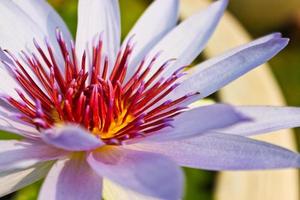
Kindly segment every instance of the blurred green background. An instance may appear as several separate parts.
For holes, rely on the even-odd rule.
[[[300,0],[295,0],[230,0],[229,10],[238,18],[254,37],[258,37],[265,34],[275,31],[281,31],[286,36],[291,38],[291,42],[288,48],[270,62],[273,71],[279,83],[286,98],[288,104],[292,106],[300,106]],[[194,199],[205,200],[213,199],[213,192],[217,173],[191,169],[185,169],[186,175],[186,199],[190,200]],[[151,2],[151,0],[120,0],[122,23],[122,37],[124,37],[144,10]],[[76,21],[77,5],[77,1],[71,0],[48,0],[61,15],[64,19],[74,36],[75,35],[77,20]],[[1,198],[1,200],[7,199],[22,200],[35,200],[41,183],[39,182],[11,195]],[[0,136],[2,138],[10,138],[11,135],[2,133]],[[300,138],[300,129],[296,130],[299,144]]]

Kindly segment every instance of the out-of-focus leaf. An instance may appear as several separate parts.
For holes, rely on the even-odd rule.
[[[151,1],[149,0],[142,0],[144,1],[138,0],[120,0],[121,17],[122,33],[122,38],[124,38],[130,30],[131,28],[135,23],[139,17],[147,7]]]
[[[300,106],[300,47],[299,49],[300,45],[299,43],[292,43],[290,47],[283,51],[280,56],[278,56],[271,61],[273,71],[276,76],[279,83],[283,89],[283,91],[289,105],[298,106]]]
[[[27,187],[22,189],[23,190],[18,191],[18,192],[15,198],[13,199],[16,200],[36,200],[38,195],[39,189],[41,185],[41,181],[39,182],[38,182]]]
[[[213,194],[212,196],[214,185],[214,181],[215,173],[213,172],[209,172],[196,169],[186,168],[185,167],[186,181],[185,200],[196,200],[194,199],[201,200],[209,200],[213,199]]]
[[[0,131],[0,140],[4,140],[15,139],[21,139],[21,137],[15,134],[10,133],[2,131]]]
[[[140,16],[151,1],[149,0],[129,0],[131,1],[125,0],[120,0],[121,17],[122,31],[122,38],[124,38],[139,17]],[[63,18],[72,32],[72,33],[74,37],[76,33],[77,21],[77,5],[78,7],[77,1],[71,0],[49,0],[49,2],[59,13]]]
[[[77,26],[77,8],[78,2],[73,0],[49,0],[49,2],[62,17],[69,28],[75,39],[76,30]]]

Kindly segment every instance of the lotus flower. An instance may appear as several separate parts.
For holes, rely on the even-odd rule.
[[[183,176],[179,166],[217,170],[282,168],[300,166],[299,155],[283,148],[246,138],[245,136],[299,125],[300,111],[294,108],[237,107],[221,104],[197,107],[189,106],[192,102],[206,97],[245,73],[270,59],[286,46],[288,41],[278,33],[272,34],[231,50],[224,54],[195,66],[192,70],[185,70],[204,48],[220,19],[228,2],[224,0],[220,0],[177,25],[178,9],[178,0],[157,0],[152,3],[132,29],[120,47],[120,27],[118,0],[79,0],[77,36],[74,44],[66,26],[54,10],[43,0],[6,0],[0,2],[1,28],[0,35],[1,81],[0,128],[5,131],[22,136],[24,140],[4,140],[0,142],[0,193],[1,197],[45,177],[38,199],[73,200],[86,199],[91,200],[104,198],[111,199],[138,199],[145,197],[164,199],[180,199],[183,194]]]

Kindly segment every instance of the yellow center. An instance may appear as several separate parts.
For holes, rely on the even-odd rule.
[[[109,127],[107,132],[103,132],[103,130],[99,130],[99,129],[95,127],[92,132],[96,135],[103,139],[107,139],[115,137],[120,130],[124,128],[131,122],[135,119],[134,116],[130,115],[127,116],[125,120],[124,119],[125,116],[127,111],[125,110],[113,121],[112,121]]]

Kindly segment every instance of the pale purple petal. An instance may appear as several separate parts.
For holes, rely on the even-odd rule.
[[[1,47],[0,48],[0,60],[3,61],[10,63],[13,63],[11,59],[7,56]]]
[[[126,44],[130,37],[134,36],[133,39],[135,43],[134,49],[132,53],[132,60],[129,65],[128,72],[131,76],[137,65],[149,50],[165,35],[175,26],[178,19],[179,0],[156,0],[150,5],[144,13],[139,19],[129,33],[124,43]]]
[[[300,108],[292,107],[255,106],[254,106],[236,106],[235,109],[239,112],[246,116],[248,116],[251,120],[247,122],[235,125],[224,129],[218,130],[215,132],[230,134],[238,135],[249,136],[266,133],[283,129],[298,127],[300,126]]]
[[[129,148],[137,150],[141,150],[163,154],[173,159],[182,166],[212,170],[250,170],[269,169],[292,168],[300,168],[300,155],[284,148],[268,143],[255,140],[241,136],[222,134],[207,134],[198,137],[176,142],[167,142],[148,144],[137,144],[126,146]]]
[[[282,34],[277,32],[276,32],[256,39],[250,42],[233,48],[221,54],[211,58],[192,68],[191,71],[193,73],[197,73],[200,69],[200,71],[204,69],[202,68],[206,68],[211,66],[223,60],[232,56],[237,53],[238,53],[243,50],[247,49],[254,46],[263,44],[277,38],[282,38]]]
[[[39,140],[40,139],[40,135],[37,130],[33,128],[33,127],[23,123],[18,119],[12,117],[8,117],[2,116],[1,110],[0,112],[0,130],[3,131],[18,135],[23,137],[35,140]]]
[[[241,48],[242,50],[227,57],[228,56],[220,56],[225,58],[220,60],[216,63],[211,61],[212,65],[203,64],[196,66],[197,70],[193,73],[176,88],[169,96],[169,98],[175,99],[187,93],[194,92],[200,92],[200,95],[194,98],[194,100],[205,97],[213,93],[222,87],[246,73],[256,67],[266,62],[283,49],[288,43],[288,39],[284,38],[276,37],[255,45],[251,44],[249,48]],[[204,67],[200,66],[204,65]]]
[[[20,170],[1,173],[0,174],[0,186],[1,184],[0,191],[0,197],[2,197],[6,195],[16,191],[33,183],[41,179],[46,176],[52,165],[52,163],[50,162],[44,162],[46,163],[41,163],[31,168],[24,170]]]
[[[56,148],[50,146],[40,142],[25,141],[9,140],[0,140],[0,173],[9,171],[13,170],[24,169],[31,167],[41,162],[59,159],[66,156],[66,152]]]
[[[177,69],[183,66],[189,65],[201,52],[204,48],[211,35],[215,29],[227,5],[228,0],[219,0],[207,8],[198,12],[187,19],[180,24],[166,35],[161,41],[157,43],[151,51],[148,56],[150,61],[151,58],[159,52],[161,52],[155,63],[153,67],[153,73],[164,63],[168,60],[173,58],[177,59],[175,63],[163,74],[166,76],[172,73]]]
[[[60,200],[97,200],[101,199],[102,195],[102,180],[88,165],[83,157],[76,157],[70,160],[62,160],[55,163],[46,178],[42,186],[39,196],[38,200],[47,200],[51,199]]]
[[[124,148],[107,147],[107,149],[103,148],[97,152],[90,153],[88,157],[88,162],[90,165],[98,174],[134,191],[147,195],[163,199],[179,199],[182,197],[183,183],[183,178],[182,173],[179,167],[169,159],[161,155],[157,154],[123,149]]]
[[[104,51],[108,56],[110,61],[113,61],[115,59],[120,43],[120,17],[118,0],[88,0],[90,1],[83,0],[79,0],[78,9],[78,23],[76,37],[76,47],[77,53],[79,58],[81,58],[84,50],[89,50],[88,53],[91,54],[91,50],[98,36],[103,32],[104,47]]]
[[[174,121],[170,122],[171,126],[163,129],[157,132],[150,136],[143,139],[144,142],[159,141],[175,140],[192,137],[205,133],[210,130],[218,129],[233,125],[237,123],[241,123],[249,119],[235,111],[233,107],[223,104],[215,104],[213,105],[205,106],[194,108],[188,111],[182,113],[175,117],[174,116]]]
[[[42,133],[42,138],[45,142],[58,148],[64,149],[68,151],[86,151],[94,149],[104,145],[100,138],[97,138],[89,132],[78,126],[74,125],[75,126],[68,125],[60,128],[49,129]]]

